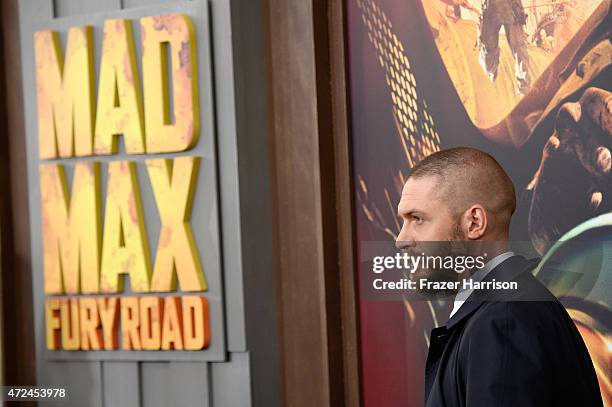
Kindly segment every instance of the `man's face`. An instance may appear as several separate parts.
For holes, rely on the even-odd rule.
[[[397,212],[403,221],[402,229],[396,241],[396,247],[412,256],[419,256],[423,254],[427,256],[446,256],[457,254],[457,250],[461,244],[452,242],[464,240],[459,224],[459,216],[453,214],[449,207],[439,196],[440,184],[436,176],[413,179],[409,179],[404,186]],[[451,282],[457,281],[459,277],[454,271],[441,268],[437,266],[421,266],[409,275],[410,280],[417,280],[424,278],[430,281]],[[424,290],[419,290],[420,294],[425,294],[429,298],[443,298],[450,295],[454,295],[455,291],[439,290],[434,291]]]
[[[439,197],[440,183],[437,176],[430,176],[416,179],[410,178],[404,186],[398,208],[398,215],[402,218],[403,224],[396,241],[397,248],[402,250],[413,251],[419,247],[418,242],[441,242],[453,240],[461,240],[462,234],[458,227],[458,217],[453,215],[447,204]]]

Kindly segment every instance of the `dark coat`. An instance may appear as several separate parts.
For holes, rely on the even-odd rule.
[[[577,329],[564,307],[530,272],[535,264],[521,256],[514,256],[499,264],[483,280],[516,281],[519,289],[506,292],[477,290],[459,309],[446,325],[432,330],[426,366],[425,395],[425,407],[502,407],[561,406],[584,407],[603,405],[595,371],[586,347]]]

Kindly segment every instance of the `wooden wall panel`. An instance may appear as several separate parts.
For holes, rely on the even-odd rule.
[[[270,60],[271,138],[272,183],[279,292],[279,321],[284,405],[296,406],[358,406],[360,402],[357,324],[353,263],[352,202],[345,77],[344,2],[309,0],[298,1],[268,0],[268,31]]]
[[[269,393],[276,393],[279,391],[278,387],[271,387],[259,389],[262,392],[268,393],[267,400],[261,400],[253,397],[253,393],[259,391],[252,386],[234,385],[235,384],[245,383],[252,379],[250,377],[251,366],[249,360],[249,353],[232,352],[230,356],[230,360],[226,363],[210,363],[210,372],[211,388],[213,389],[211,401],[211,406],[240,406],[244,400],[252,400],[252,405],[257,406],[275,406],[279,404]],[[253,377],[254,382],[257,380]]]
[[[323,172],[320,147],[328,124],[325,111],[318,108],[318,83],[324,83],[327,78],[317,76],[314,1],[287,2],[280,0],[269,0],[269,20],[271,63],[270,70],[273,130],[271,135],[272,181],[279,294],[279,321],[281,356],[281,375],[284,394],[283,404],[293,406],[324,406],[341,405],[342,383],[333,359],[341,353],[331,351],[329,337],[335,334],[328,331],[328,308],[331,288],[326,283],[326,273],[336,273],[327,245],[336,240],[323,235],[329,225],[324,218],[327,182],[334,182],[329,172]]]
[[[43,374],[41,381],[45,386],[60,387],[65,387],[69,393],[69,397],[68,401],[49,402],[49,405],[54,406],[63,407],[67,405],[74,406],[102,407],[106,405],[103,402],[102,379],[102,374],[100,362],[93,363],[89,362],[50,362],[44,369],[40,369]]]
[[[159,4],[170,3],[175,0],[121,0],[122,2],[122,6],[125,10],[126,9],[137,7],[149,6],[157,4]]]
[[[82,15],[97,13],[110,10],[117,10],[122,8],[122,0],[83,0],[79,1],[69,0],[54,0],[54,17],[57,18]]]
[[[130,362],[103,362],[102,380],[103,392],[105,406],[122,407],[132,407],[141,405],[141,398],[140,375],[138,363]]]
[[[197,406],[208,407],[210,397],[208,371],[206,363],[174,362],[165,363],[157,362],[142,362],[140,366],[141,372],[141,391],[143,405],[149,407],[186,407]]]
[[[347,49],[345,14],[347,1],[331,1],[328,6],[329,48],[330,56],[331,107],[334,160],[336,212],[337,216],[338,264],[340,290],[339,294],[342,334],[344,401],[345,406],[356,407],[361,404],[360,381],[359,344],[358,331],[357,288],[355,268],[355,239],[353,227],[354,202],[354,181],[352,177],[351,142],[349,124],[348,84]]]

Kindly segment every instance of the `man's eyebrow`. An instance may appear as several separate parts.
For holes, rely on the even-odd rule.
[[[411,208],[401,211],[403,210],[398,210],[398,215],[401,217],[407,217],[411,215],[412,214],[421,212],[417,209]]]

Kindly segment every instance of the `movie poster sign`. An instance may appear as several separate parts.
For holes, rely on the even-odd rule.
[[[136,360],[224,360],[222,277],[219,237],[218,192],[209,24],[207,8],[199,4],[179,3],[150,12],[143,9],[42,22],[32,35],[35,63],[33,71],[36,89],[36,134],[28,134],[30,199],[33,253],[41,253],[33,262],[37,330],[44,326],[44,353],[49,359]]]

